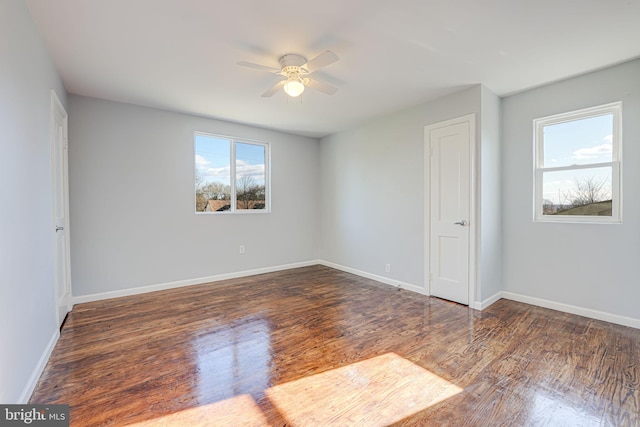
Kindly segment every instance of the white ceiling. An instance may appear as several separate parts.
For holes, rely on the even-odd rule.
[[[322,136],[348,128],[372,117],[416,105],[481,82],[500,96],[640,57],[640,0],[325,0],[312,2],[279,0],[26,0],[60,73],[67,92],[256,125],[309,136]],[[277,67],[280,55],[294,52],[310,59],[328,49],[340,56],[340,60],[313,75],[340,88],[332,97],[308,88],[300,99],[288,99],[282,91],[268,99],[259,96],[278,80],[278,76],[237,66],[236,61],[247,61]]]

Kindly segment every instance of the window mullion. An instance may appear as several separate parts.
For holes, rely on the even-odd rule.
[[[230,139],[230,171],[231,197],[231,201],[230,212],[236,212],[237,202],[237,193],[236,170],[236,143],[234,139]]]

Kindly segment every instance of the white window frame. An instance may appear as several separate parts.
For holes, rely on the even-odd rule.
[[[194,132],[193,142],[194,152],[193,156],[194,162],[194,177],[193,181],[194,195],[194,202],[196,197],[196,190],[195,181],[197,172],[196,157],[196,137],[199,135],[209,137],[230,140],[230,180],[231,192],[230,209],[226,211],[201,212],[195,211],[196,214],[207,214],[223,215],[238,214],[242,215],[249,214],[262,214],[271,213],[271,163],[270,143],[262,141],[203,132]],[[239,143],[263,146],[265,150],[265,209],[237,209],[236,172],[236,144]]]
[[[622,102],[615,102],[609,104],[568,112],[536,119],[533,121],[534,131],[534,221],[541,222],[586,223],[597,223],[616,224],[622,222]],[[612,167],[612,216],[564,215],[543,215],[543,176],[545,172],[581,170],[599,167]],[[557,167],[544,167],[544,127],[555,124],[564,123],[608,114],[613,114],[612,145],[613,149],[611,162],[594,163],[581,165],[573,165]]]

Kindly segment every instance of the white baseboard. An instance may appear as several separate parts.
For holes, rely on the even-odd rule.
[[[503,298],[503,293],[504,292],[500,291],[488,298],[480,302],[475,302],[470,306],[473,308],[480,311],[485,309],[502,298]]]
[[[429,296],[428,290],[420,286],[388,278],[324,260],[312,260],[308,261],[218,275],[184,280],[107,292],[73,297],[73,303],[76,304],[145,293],[225,280],[315,265],[322,265],[383,283],[392,286]],[[578,315],[586,317],[640,329],[640,319],[623,316],[538,298],[505,291],[501,291],[480,302],[473,302],[470,307],[477,310],[483,310],[502,298]],[[47,361],[46,357],[37,376],[34,372],[36,382]],[[56,336],[49,350],[49,354],[55,344]],[[25,396],[30,396],[25,390]]]
[[[543,299],[505,291],[501,291],[501,296],[506,299],[525,303],[564,312],[621,325],[640,329],[640,319],[633,318],[595,310],[571,305]]]
[[[260,274],[286,270],[290,269],[320,264],[318,260],[307,261],[289,264],[243,271],[177,281],[158,284],[106,292],[73,297],[73,304],[77,304],[115,298],[140,294],[157,291],[207,283],[220,281],[230,279],[250,276]]]
[[[429,295],[427,291],[422,287],[415,285],[381,276],[355,269],[323,260],[319,260],[317,263],[325,266],[346,272],[380,282],[389,285],[399,288],[409,290],[424,295]]]
[[[18,404],[27,404],[42,374],[60,336],[60,331],[56,327],[49,341],[32,373],[19,398]]]

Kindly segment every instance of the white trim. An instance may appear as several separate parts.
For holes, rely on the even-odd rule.
[[[56,327],[48,343],[40,357],[28,381],[23,390],[17,403],[20,404],[27,404],[45,368],[57,342],[60,336],[60,330]]]
[[[194,131],[193,143],[194,153],[194,202],[196,197],[196,192],[195,179],[197,174],[196,153],[196,141],[198,136],[227,140],[230,145],[230,160],[229,164],[230,168],[230,210],[222,212],[202,212],[194,211],[198,215],[231,215],[240,214],[244,215],[249,214],[267,214],[271,213],[271,144],[265,141],[252,139],[228,136],[198,131]],[[237,205],[236,146],[239,143],[249,145],[258,145],[263,147],[265,152],[264,164],[265,168],[265,209],[237,209]]]
[[[640,329],[640,319],[623,316],[582,307],[562,303],[510,292],[502,291],[502,298],[546,308],[599,320],[634,328]]]
[[[480,141],[476,134],[476,125],[477,115],[473,113],[461,117],[456,120],[468,120],[470,127],[469,131],[470,135],[470,157],[469,161],[470,167],[470,204],[469,208],[470,214],[469,225],[470,229],[469,242],[469,300],[470,306],[476,299],[476,289],[478,286],[478,281],[477,276],[479,263],[478,258],[480,240],[478,236],[480,232],[479,222],[480,218],[479,211],[480,207],[478,202],[480,189],[478,173],[479,169],[478,164],[480,160],[477,152],[479,151],[477,145]]]
[[[504,292],[500,291],[498,292],[492,296],[480,302],[474,302],[472,308],[473,308],[480,311],[485,309],[496,302],[502,298],[503,298],[503,293]]]
[[[116,291],[73,297],[74,304],[90,302],[102,300],[194,285],[216,282],[223,280],[231,279],[316,265],[321,265],[369,279],[398,288],[408,290],[426,296],[430,296],[424,287],[388,278],[324,260],[319,259],[302,262],[205,277],[133,288]],[[623,316],[538,298],[505,291],[501,291],[480,302],[474,301],[469,307],[476,310],[483,310],[502,298],[599,320],[630,327],[640,329],[640,319]],[[31,388],[31,392],[42,371],[59,335],[57,328],[55,334],[40,362],[39,367],[32,376],[36,378]]]
[[[51,108],[50,117],[51,173],[52,197],[52,224],[51,228],[53,237],[54,275],[55,290],[54,295],[54,304],[58,326],[61,326],[67,313],[72,310],[72,285],[71,270],[70,239],[69,177],[68,144],[68,114],[58,97],[56,91],[52,89],[50,93]],[[62,166],[62,196],[64,200],[64,225],[64,258],[63,274],[64,280],[66,311],[65,316],[61,316],[59,304],[62,295],[58,295],[59,285],[57,281],[60,266],[57,242],[57,227],[56,196],[58,191],[56,187],[57,177],[55,176],[57,168]],[[56,161],[57,156],[55,143],[58,123],[55,116],[59,116],[62,120],[63,141],[61,164],[57,166]]]
[[[533,183],[534,187],[533,194],[533,222],[552,223],[581,223],[604,224],[618,224],[622,222],[622,101],[612,103],[554,115],[535,119],[533,121],[534,164]],[[543,189],[544,174],[548,172],[578,171],[597,168],[611,168],[611,182],[612,216],[574,215],[544,215],[543,210],[543,202],[544,198]],[[591,163],[576,165],[567,165],[556,167],[544,164],[544,130],[546,126],[592,118],[611,114],[613,119],[612,127],[613,143],[612,158],[610,162]]]
[[[316,265],[321,265],[356,275],[399,288],[404,289],[424,295],[429,296],[428,292],[421,286],[408,283],[388,278],[323,260],[311,260],[302,262],[230,273],[158,284],[107,292],[73,297],[73,303],[78,304],[134,295],[189,286],[216,282],[226,280],[291,269]]]
[[[427,296],[429,295],[425,288],[420,286],[396,280],[359,270],[319,259],[318,264],[346,272],[352,274],[366,278],[402,289],[404,289]]]
[[[423,144],[424,148],[424,237],[424,280],[426,292],[420,292],[426,295],[430,295],[431,277],[430,255],[431,231],[430,180],[430,170],[431,152],[429,134],[431,129],[444,127],[462,123],[469,123],[469,147],[470,187],[469,192],[470,196],[469,215],[469,271],[468,276],[469,284],[468,305],[474,308],[477,283],[477,247],[479,228],[476,223],[480,217],[478,212],[479,206],[477,202],[479,188],[477,174],[477,156],[476,113],[471,113],[466,115],[436,123],[424,126]]]
[[[423,268],[423,281],[426,294],[430,296],[431,286],[431,277],[432,277],[430,265],[431,247],[431,213],[430,215],[431,205],[430,177],[431,169],[431,159],[432,153],[429,135],[425,125],[423,132],[423,181],[423,193],[424,197],[423,204],[424,219],[423,232],[423,247],[424,251]]]
[[[73,304],[77,304],[98,301],[108,299],[141,294],[157,291],[177,288],[208,283],[237,278],[303,267],[320,264],[317,260],[308,261],[249,270],[204,277],[182,280],[119,290],[73,297]]]

